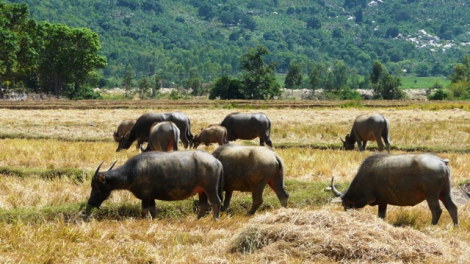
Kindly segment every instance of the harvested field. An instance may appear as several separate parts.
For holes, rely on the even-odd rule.
[[[11,263],[261,263],[470,263],[470,223],[469,219],[470,153],[469,102],[435,103],[405,101],[389,102],[362,102],[366,107],[341,107],[344,102],[286,101],[207,101],[203,100],[159,101],[76,101],[53,100],[42,102],[0,102],[0,263]],[[116,153],[112,133],[123,119],[136,118],[148,111],[158,112],[181,111],[191,119],[193,134],[210,124],[220,122],[228,113],[264,111],[273,123],[271,135],[275,151],[285,161],[286,189],[290,196],[287,209],[282,209],[274,192],[266,187],[263,204],[254,217],[245,214],[251,205],[251,195],[235,192],[230,209],[214,222],[211,216],[196,220],[193,199],[176,202],[157,201],[157,219],[140,218],[140,201],[127,191],[117,191],[86,219],[82,213],[90,192],[90,176],[103,160],[105,169],[116,159],[118,166],[137,153],[135,148]],[[360,210],[344,212],[340,205],[328,203],[333,195],[325,190],[333,176],[343,191],[352,179],[363,159],[376,152],[376,144],[371,142],[365,152],[340,150],[340,138],[349,133],[354,118],[359,114],[381,113],[389,119],[391,127],[392,154],[431,151],[450,161],[454,199],[459,209],[459,227],[454,227],[445,207],[437,226],[431,226],[431,214],[425,202],[413,207],[389,206],[385,221],[377,218],[377,207],[368,206]],[[244,140],[234,144],[257,145],[259,140]],[[210,152],[218,146],[199,147]]]

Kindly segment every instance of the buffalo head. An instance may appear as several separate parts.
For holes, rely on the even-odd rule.
[[[354,143],[356,142],[352,141],[351,143],[352,138],[351,138],[350,134],[347,134],[345,138],[345,140],[344,140],[341,138],[340,138],[343,144],[343,148],[346,150],[353,150],[354,148]]]
[[[99,171],[103,163],[103,161],[98,167],[92,179],[91,184],[92,189],[86,208],[86,213],[88,216],[91,212],[91,209],[95,207],[99,208],[102,202],[108,198],[112,190],[110,186],[106,181],[106,172],[99,172]],[[109,172],[113,168],[116,163],[115,161],[108,170]]]
[[[351,209],[353,208],[357,208],[355,205],[355,203],[344,197],[344,194],[337,190],[335,186],[334,185],[334,177],[332,177],[331,184],[330,188],[335,196],[336,198],[331,202],[341,202],[344,209],[345,210]]]
[[[130,132],[128,132],[122,136],[121,137],[119,141],[118,148],[117,146],[116,152],[118,152],[123,149],[129,149],[133,142],[134,141],[129,140]]]

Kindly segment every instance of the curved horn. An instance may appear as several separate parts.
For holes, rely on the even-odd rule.
[[[342,142],[342,143],[346,143],[345,142],[340,136],[340,138]]]
[[[104,162],[104,160],[98,167],[96,170],[94,175],[96,176],[98,173],[100,169]]]
[[[108,170],[109,171],[112,169],[117,162],[117,159],[111,166]]]
[[[340,197],[342,194],[342,193],[338,191],[335,187],[333,181],[334,183],[334,177],[332,177],[331,184],[331,189],[333,193],[336,197]]]

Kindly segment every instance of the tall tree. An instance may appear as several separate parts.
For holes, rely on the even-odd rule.
[[[139,92],[141,100],[149,98],[151,95],[151,86],[149,81],[147,77],[143,76],[145,77],[142,77],[139,83],[138,88],[139,86]]]
[[[45,49],[40,66],[40,71],[43,78],[51,84],[55,95],[59,96],[62,90],[67,89],[67,85],[72,85],[73,89],[78,90],[90,73],[94,70],[103,68],[107,65],[106,58],[97,54],[101,48],[97,34],[86,28],[71,28],[62,24],[52,24],[46,23]]]
[[[133,96],[132,89],[132,84],[135,73],[133,68],[132,65],[128,64],[126,67],[125,75],[122,82],[122,86],[123,86],[125,91],[125,95],[127,98],[131,98]]]
[[[314,89],[321,88],[325,83],[325,79],[327,75],[327,68],[326,64],[322,63],[314,63],[310,66],[309,77],[309,87],[310,89]]]
[[[44,29],[34,20],[29,18],[29,12],[27,4],[6,4],[0,1],[0,85],[12,87],[18,86],[25,82],[32,74],[36,72],[39,54],[43,47]]]
[[[242,71],[241,78],[241,82],[243,86],[243,94],[246,99],[269,99],[281,94],[280,85],[277,81],[275,75],[275,71],[277,64],[273,62],[269,64],[265,64],[263,57],[269,53],[268,49],[261,45],[259,45],[255,48],[249,49],[241,58],[241,65]]]
[[[285,81],[285,85],[284,83],[285,88],[290,88],[299,87],[302,83],[302,76],[303,76],[301,67],[300,66],[296,61],[292,61],[289,66],[286,76]]]

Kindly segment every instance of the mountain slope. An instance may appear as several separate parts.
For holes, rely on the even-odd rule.
[[[266,60],[278,62],[278,72],[285,72],[293,59],[304,64],[321,61],[332,63],[337,60],[343,60],[361,74],[369,72],[375,58],[381,61],[392,71],[404,70],[422,75],[448,75],[453,65],[469,52],[470,34],[470,2],[457,0],[433,0],[429,1],[409,0],[381,0],[375,1],[353,0],[286,1],[272,0],[202,0],[108,0],[104,1],[78,0],[62,1],[58,0],[24,1],[10,1],[29,3],[31,16],[37,20],[47,20],[54,23],[63,23],[75,27],[87,27],[98,33],[103,48],[102,52],[108,59],[109,66],[103,72],[108,81],[107,85],[112,87],[124,73],[128,64],[137,72],[137,76],[158,74],[168,81],[179,82],[196,75],[206,81],[223,74],[236,74],[239,69],[239,57],[250,47],[261,44],[271,51]]]

